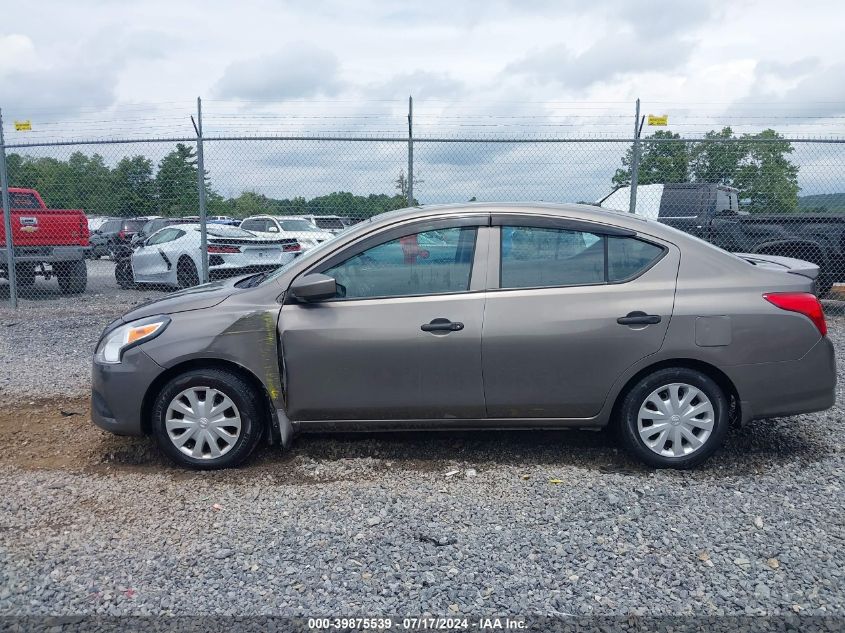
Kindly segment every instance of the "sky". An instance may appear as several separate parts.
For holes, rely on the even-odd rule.
[[[641,98],[643,114],[669,114],[671,130],[692,136],[727,125],[744,132],[771,127],[796,136],[845,136],[845,39],[841,34],[845,4],[829,1],[716,1],[428,0],[424,2],[213,0],[140,0],[131,3],[114,0],[0,0],[0,99],[8,143],[74,138],[193,136],[190,117],[202,95],[205,134],[347,133],[398,136],[407,135],[407,97],[415,96],[415,136],[512,136],[627,137],[632,133],[635,98]],[[581,146],[422,145],[418,148],[419,191],[435,202],[471,195],[483,197],[582,198],[597,195],[609,181],[625,145],[599,144]],[[404,159],[404,148],[396,144],[240,144],[221,145],[208,151],[213,182],[227,195],[248,188],[274,195],[315,195],[327,189],[383,190]],[[839,186],[838,176],[828,168],[839,148],[800,147],[804,190],[816,192]],[[13,120],[32,120],[33,132],[15,132]],[[128,148],[104,148],[106,157]]]

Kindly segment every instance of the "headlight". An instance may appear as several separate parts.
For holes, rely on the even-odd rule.
[[[156,337],[161,334],[170,322],[169,316],[156,316],[135,321],[131,323],[122,325],[106,333],[101,339],[95,352],[95,361],[102,363],[119,363],[124,352],[128,349]]]

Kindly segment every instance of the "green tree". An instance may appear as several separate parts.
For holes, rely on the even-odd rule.
[[[766,213],[792,212],[798,210],[798,167],[789,161],[788,157],[793,151],[792,145],[771,128],[754,135],[746,134],[742,138],[747,151],[739,165],[731,184],[740,190],[740,200],[747,200],[747,210],[753,213]]]
[[[112,173],[112,183],[114,206],[114,211],[117,215],[127,217],[142,215],[154,215],[157,209],[156,183],[153,177],[153,162],[139,154],[133,157],[126,157],[120,160]]]
[[[667,130],[658,130],[652,135],[644,138],[640,143],[640,158],[638,174],[638,183],[643,184],[687,182],[689,175],[690,152],[687,143],[680,140],[680,135]],[[622,168],[618,168],[611,180],[614,185],[627,185],[631,183],[631,168],[633,153],[633,148],[629,148],[622,160]]]
[[[276,206],[272,200],[263,195],[250,191],[245,191],[236,198],[231,199],[229,202],[232,213],[235,217],[242,218],[254,215],[269,214],[276,212]]]
[[[179,143],[176,148],[165,156],[159,164],[155,180],[158,197],[158,210],[161,215],[170,216],[197,215],[199,211],[199,200],[197,182],[198,171],[195,152],[192,147]]]
[[[702,182],[732,185],[740,163],[746,155],[748,149],[744,140],[734,137],[731,127],[725,127],[720,132],[710,131],[705,134],[705,142],[694,143],[690,148],[690,171],[691,179],[697,182]]]

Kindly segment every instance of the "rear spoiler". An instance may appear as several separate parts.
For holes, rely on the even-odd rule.
[[[742,253],[733,253],[737,256],[747,261],[752,264],[763,268],[796,274],[814,280],[818,277],[820,270],[818,265],[808,261],[792,258],[780,256]]]

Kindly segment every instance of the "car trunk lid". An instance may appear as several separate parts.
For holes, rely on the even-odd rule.
[[[735,253],[735,255],[745,260],[755,266],[769,270],[776,270],[784,272],[803,276],[811,280],[816,280],[820,270],[818,265],[808,261],[787,257],[770,255],[766,255],[743,253]]]

